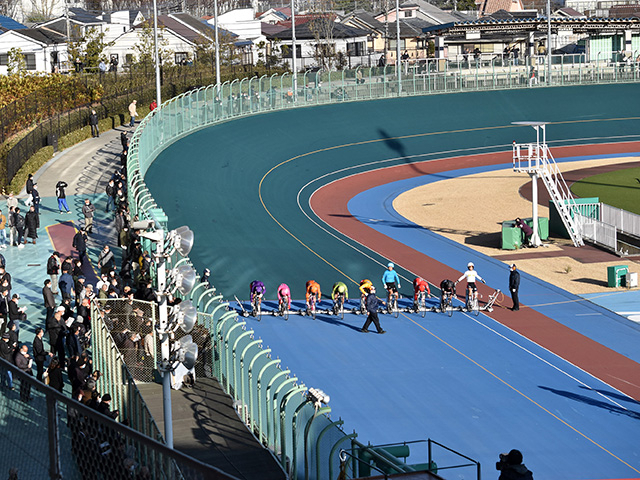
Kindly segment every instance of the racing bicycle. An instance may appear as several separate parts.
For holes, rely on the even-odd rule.
[[[257,318],[258,321],[262,320],[261,319],[261,306],[262,294],[260,293],[256,293],[253,300],[252,307],[252,311],[251,313],[253,317]]]
[[[307,315],[313,316],[312,317],[314,321],[316,318],[316,295],[312,293],[313,294],[310,294],[309,300],[307,306]]]
[[[477,316],[479,315],[479,311],[478,292],[473,290],[468,286],[466,290],[466,297],[465,308],[467,312],[470,312]]]
[[[450,317],[452,316],[453,310],[452,302],[454,293],[452,292],[444,292],[443,290],[442,295],[440,309],[441,312],[447,312]]]
[[[279,314],[286,320],[290,319],[289,318],[289,308],[288,306],[289,302],[289,298],[287,294],[280,299],[279,310]]]
[[[421,291],[418,293],[417,304],[417,309],[423,318],[426,316],[427,309],[426,302],[426,298],[427,296],[426,291]]]
[[[339,315],[343,320],[344,318],[344,307],[345,297],[344,293],[338,293],[334,302],[333,309],[333,311],[334,315],[338,316]]]
[[[387,292],[387,311],[389,314],[393,314],[396,319],[399,315],[398,303],[398,299],[399,293],[392,293],[389,289]]]

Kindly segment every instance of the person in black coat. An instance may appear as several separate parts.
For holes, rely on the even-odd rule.
[[[509,288],[511,295],[513,303],[512,311],[519,311],[519,298],[518,296],[520,280],[520,275],[515,264],[512,264],[509,279]]]
[[[72,245],[76,250],[78,254],[80,260],[84,260],[86,253],[86,245],[87,237],[86,233],[83,229],[79,229],[76,233],[73,238]]]
[[[14,351],[10,344],[10,336],[8,332],[5,332],[0,340],[0,357],[9,363],[13,364],[13,357]],[[3,386],[7,386],[9,389],[13,389],[12,373],[10,370],[6,370],[1,379]]]
[[[27,231],[27,237],[32,239],[34,245],[36,244],[36,240],[38,237],[37,231],[40,226],[39,216],[34,206],[32,205],[27,213],[25,217],[25,224]],[[26,236],[24,239],[24,244],[28,243]]]
[[[45,326],[49,324],[50,320],[53,316],[56,305],[55,297],[51,289],[51,280],[47,279],[44,283],[42,291],[44,304],[46,311]]]
[[[43,382],[44,365],[45,361],[48,356],[52,356],[51,352],[47,352],[44,346],[42,339],[44,335],[44,330],[41,328],[36,328],[36,335],[32,343],[33,352],[34,358],[37,368],[37,373],[36,377],[39,381]]]
[[[381,334],[387,333],[381,327],[379,322],[378,313],[378,305],[379,301],[376,295],[375,296],[376,288],[372,286],[369,294],[366,298],[366,307],[368,314],[367,319],[361,331],[367,334],[369,325],[373,322],[376,327],[378,333]]]
[[[20,211],[21,211],[19,207],[16,207],[14,211],[14,216],[13,223],[16,229],[16,233],[17,233],[16,237],[17,246],[23,243],[26,243],[26,239],[24,239],[25,227],[26,225],[24,216],[21,215]]]
[[[58,251],[54,251],[47,261],[47,265],[46,269],[47,273],[50,277],[51,281],[51,289],[54,295],[58,293],[58,276],[60,272],[60,255]]]
[[[58,357],[53,357],[47,371],[48,371],[49,385],[52,389],[53,388],[61,393],[63,393],[64,383],[61,366],[59,362]]]
[[[80,326],[78,325],[73,325],[71,330],[67,336],[67,349],[70,357],[80,356],[82,352],[82,348],[80,342],[79,336]]]
[[[91,128],[92,137],[99,137],[98,121],[98,117],[95,111],[96,110],[91,110],[91,113],[89,117],[89,124]]]
[[[37,215],[39,215],[39,209],[41,201],[41,198],[39,193],[37,184],[34,183],[32,191],[32,205],[34,208]]]

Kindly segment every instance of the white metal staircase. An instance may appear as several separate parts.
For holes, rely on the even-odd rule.
[[[541,177],[545,186],[556,206],[558,212],[576,248],[584,245],[581,226],[578,219],[580,212],[568,187],[550,151],[545,142],[540,143],[538,135],[538,143],[520,144],[513,143],[513,171],[529,173],[535,179],[536,175]],[[542,126],[544,131],[544,124],[533,125],[538,130],[537,126]]]

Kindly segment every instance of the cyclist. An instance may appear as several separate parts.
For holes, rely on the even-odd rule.
[[[346,285],[342,282],[338,282],[333,285],[331,297],[334,302],[334,308],[337,308],[337,299],[340,295],[344,295],[343,302],[346,302],[348,299],[348,290]]]
[[[400,287],[400,280],[398,275],[394,270],[395,263],[389,262],[387,268],[382,277],[382,281],[388,293],[388,299],[391,300],[391,296],[395,296],[397,302],[398,296],[398,290]]]
[[[372,286],[372,282],[368,279],[363,279],[360,283],[359,290],[361,294],[361,309],[364,313],[366,311],[366,307],[365,302],[366,298],[368,295]]]
[[[261,298],[264,294],[266,289],[264,283],[260,281],[256,280],[254,280],[250,285],[250,296],[252,306],[256,295],[260,297]]]
[[[291,296],[290,289],[287,284],[283,283],[278,286],[277,293],[279,305],[281,305],[285,300],[286,298],[287,304],[287,309],[289,309],[290,311],[291,305]]]
[[[452,299],[455,295],[455,283],[451,280],[445,278],[440,284],[441,296],[441,300],[440,307],[443,311],[445,306],[447,299]]]
[[[414,310],[418,310],[419,307],[418,302],[418,297],[420,292],[426,292],[427,295],[430,295],[430,288],[428,282],[421,277],[416,277],[413,282],[414,290]]]
[[[466,278],[467,282],[467,288],[466,290],[467,298],[471,298],[470,294],[472,294],[474,298],[477,297],[477,292],[476,279],[486,283],[482,277],[478,274],[474,267],[473,262],[469,262],[467,266],[468,270],[455,282],[456,285],[464,279]]]
[[[307,308],[310,308],[310,299],[311,295],[315,295],[316,300],[316,304],[319,303],[321,296],[321,292],[320,285],[314,280],[309,280],[306,284],[306,302]]]

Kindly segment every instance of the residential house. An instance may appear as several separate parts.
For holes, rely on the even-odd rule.
[[[261,23],[274,24],[284,21],[288,20],[291,16],[291,11],[290,7],[282,7],[278,8],[271,8],[263,13],[259,13],[256,17]]]
[[[325,35],[318,35],[314,16],[308,15],[301,18],[301,24],[296,15],[296,60],[295,71],[300,71],[315,67],[326,69],[336,67],[335,61],[327,62],[322,66],[319,58],[323,56],[317,54],[322,49],[326,49],[327,53],[324,58],[330,58],[339,53],[343,54],[348,68],[354,68],[359,65],[370,65],[375,63],[367,49],[368,32],[354,27],[335,22],[329,18],[321,18],[320,20],[329,22],[329,28],[322,28],[324,32],[329,32],[329,38]],[[292,29],[288,28],[266,37],[270,42],[279,41],[285,47],[283,57],[293,69],[292,40]]]
[[[258,57],[257,44],[266,41],[266,37],[263,35],[260,20],[255,18],[254,10],[250,8],[244,8],[230,11],[218,16],[218,21],[219,27],[238,36],[234,45],[242,52],[242,64],[254,64],[254,59]],[[214,29],[215,25],[215,18],[208,17],[207,21]]]
[[[11,30],[25,29],[27,27],[11,18],[6,16],[0,15],[0,32]]]
[[[5,75],[8,73],[8,53],[13,48],[20,48],[25,58],[27,70],[33,72],[57,72],[60,66],[62,57],[66,59],[66,37],[58,32],[35,28],[20,28],[22,29],[7,30],[0,34],[0,74]]]

